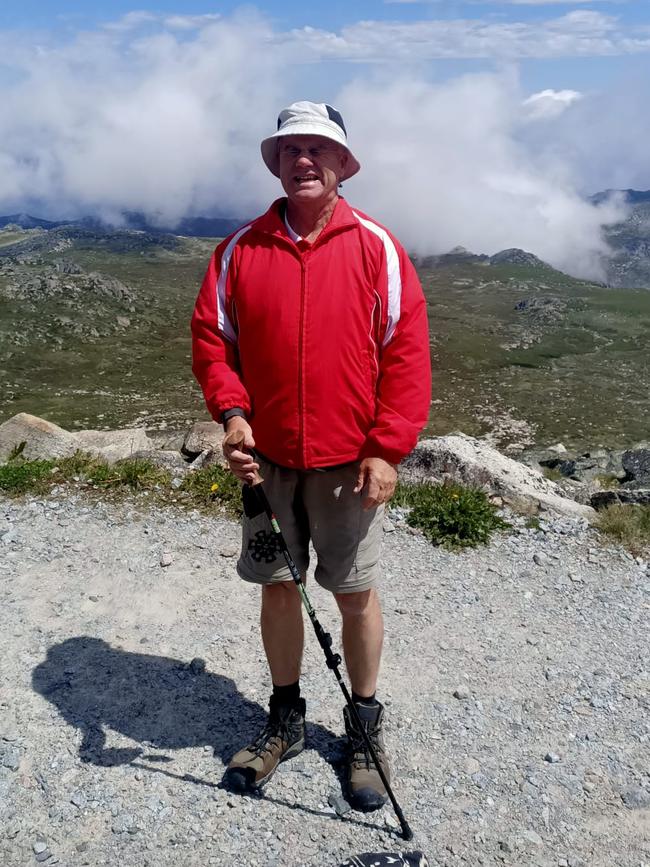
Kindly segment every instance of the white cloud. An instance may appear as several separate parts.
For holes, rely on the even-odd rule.
[[[45,216],[97,213],[115,215],[126,209],[141,210],[167,224],[189,214],[220,214],[246,218],[264,209],[281,190],[261,161],[258,142],[274,128],[278,109],[297,98],[315,98],[304,91],[304,63],[318,45],[317,57],[385,57],[393,34],[399,54],[416,34],[366,22],[336,34],[311,29],[283,33],[252,12],[227,18],[174,21],[143,19],[140,25],[86,32],[66,44],[33,43],[0,37],[2,60],[18,73],[3,87],[0,120],[0,214],[30,208]],[[603,244],[600,225],[621,213],[612,204],[596,210],[575,192],[588,181],[593,186],[629,186],[647,170],[648,123],[642,117],[643,91],[614,102],[569,90],[549,90],[526,96],[513,75],[466,75],[437,85],[417,77],[383,75],[381,67],[351,66],[356,78],[336,94],[328,88],[325,71],[318,96],[342,109],[362,171],[344,189],[352,202],[392,227],[409,248],[422,252],[443,252],[458,244],[483,253],[518,245],[573,273],[597,275]],[[612,22],[586,13],[577,21],[569,16],[554,20],[554,39],[581,28],[597,35]],[[599,166],[609,182],[585,174],[585,165]],[[621,105],[629,106],[618,124]],[[512,41],[521,36],[513,24]],[[606,173],[615,164],[619,174]]]
[[[306,62],[327,59],[343,61],[384,62],[390,60],[418,61],[455,58],[474,59],[493,58],[503,59],[611,56],[650,51],[650,33],[647,29],[627,30],[614,17],[591,10],[575,10],[559,17],[539,22],[434,19],[414,22],[362,21],[344,28],[338,34],[308,26],[277,37],[279,43]]]
[[[200,27],[204,25],[220,19],[222,17],[218,12],[213,14],[193,15],[181,15],[181,14],[166,16],[163,20],[164,26],[176,30],[192,30]]]
[[[384,83],[381,87],[360,81],[346,88],[340,101],[344,116],[354,118],[354,145],[365,157],[363,170],[354,181],[355,195],[378,219],[382,219],[419,252],[443,252],[459,244],[473,251],[492,253],[511,246],[527,249],[559,268],[579,275],[602,276],[600,261],[606,249],[599,226],[616,218],[622,213],[613,206],[597,210],[577,193],[564,163],[551,154],[537,155],[535,148],[519,144],[519,130],[523,122],[521,93],[516,82],[506,77],[486,74],[465,76],[437,86],[409,78]]]
[[[528,115],[530,119],[546,119],[558,116],[578,100],[582,98],[582,94],[574,90],[567,89],[561,90],[546,89],[537,93],[533,94],[524,100],[523,105],[528,109]]]

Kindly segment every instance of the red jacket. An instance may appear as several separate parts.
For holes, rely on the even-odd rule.
[[[283,218],[286,199],[279,199],[266,213],[219,243],[211,260],[192,317],[193,371],[202,388],[209,411],[216,420],[229,408],[242,407],[247,413],[258,450],[275,463],[292,468],[327,467],[375,455],[396,464],[412,450],[427,419],[430,403],[431,377],[426,304],[416,273],[404,250],[387,230],[340,199],[329,222],[313,244],[291,241]]]

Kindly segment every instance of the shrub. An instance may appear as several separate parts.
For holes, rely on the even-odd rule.
[[[420,529],[433,544],[454,548],[472,547],[487,543],[495,530],[504,529],[511,526],[498,515],[496,507],[490,503],[486,494],[482,490],[455,484],[409,484],[399,483],[392,504],[410,508],[406,520],[409,525]]]
[[[650,548],[650,506],[616,504],[606,508],[599,512],[595,521],[595,526],[603,533],[611,537],[629,549],[631,553],[637,555]]]
[[[50,460],[33,460],[31,461],[14,461],[0,466],[0,490],[15,496],[28,492],[41,493],[47,491],[50,486],[52,478],[52,473],[55,463]]]
[[[195,506],[204,510],[211,509],[215,503],[219,505],[230,515],[240,517],[242,513],[241,486],[235,476],[227,469],[219,465],[212,465],[189,473],[184,479],[178,490],[186,496]]]

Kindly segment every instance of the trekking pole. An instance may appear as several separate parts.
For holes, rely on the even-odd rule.
[[[249,485],[255,493],[261,506],[266,513],[277,542],[300,594],[303,605],[307,612],[319,643],[325,655],[327,667],[333,671],[351,714],[363,738],[385,788],[401,827],[403,840],[412,840],[413,833],[396,799],[389,782],[383,770],[369,736],[360,718],[356,707],[339,670],[342,660],[340,654],[333,652],[331,634],[325,631],[319,621],[307,593],[305,585],[289,551],[276,517],[262,487],[263,480],[257,471],[254,479]],[[226,436],[224,443],[239,449],[243,448],[244,434],[240,431],[234,431]]]

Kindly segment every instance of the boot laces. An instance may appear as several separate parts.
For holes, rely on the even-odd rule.
[[[365,767],[369,770],[376,769],[376,767],[362,733],[355,727],[348,733],[350,748],[354,763]],[[365,728],[378,759],[381,761],[383,751],[379,741],[380,729],[366,723]]]
[[[250,751],[257,757],[261,757],[266,752],[271,752],[273,747],[280,747],[282,742],[288,742],[290,738],[290,729],[288,721],[280,720],[269,720],[260,734],[249,747]]]

